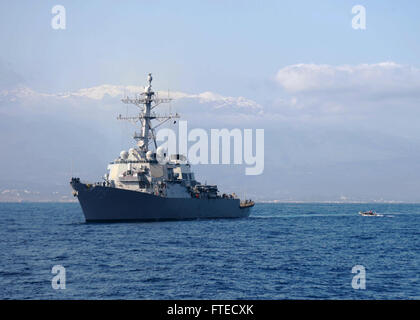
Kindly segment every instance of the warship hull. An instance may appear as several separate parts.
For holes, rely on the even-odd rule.
[[[87,222],[106,222],[129,221],[148,221],[171,220],[205,219],[220,218],[239,218],[248,217],[250,213],[250,208],[240,208],[240,199],[227,199],[223,198],[209,199],[181,198],[168,198],[146,193],[104,186],[98,185],[90,185],[79,182],[72,182],[71,185],[74,190],[74,195],[77,196]]]

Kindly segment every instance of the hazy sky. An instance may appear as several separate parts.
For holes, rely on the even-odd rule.
[[[116,115],[127,110],[119,101],[127,86],[144,86],[147,73],[153,71],[155,88],[166,92],[169,88],[178,99],[173,105],[189,122],[191,127],[216,128],[265,128],[266,171],[260,177],[243,176],[243,168],[215,166],[198,168],[198,177],[211,176],[220,187],[247,193],[258,199],[305,200],[385,200],[420,201],[420,80],[419,3],[415,1],[296,1],[73,1],[0,1],[0,139],[3,156],[0,162],[0,201],[13,194],[18,198],[41,191],[51,196],[55,191],[65,198],[70,170],[75,170],[84,178],[95,179],[105,172],[106,164],[130,144],[131,128],[114,120]],[[52,7],[58,3],[66,8],[66,30],[55,30],[51,27]],[[366,30],[353,30],[351,8],[358,3],[366,7]]]

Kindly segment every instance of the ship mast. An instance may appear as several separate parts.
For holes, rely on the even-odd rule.
[[[133,104],[142,109],[138,116],[130,117],[123,117],[119,114],[118,120],[139,121],[141,122],[141,129],[140,133],[135,132],[134,137],[140,150],[146,153],[149,149],[149,145],[152,141],[156,149],[157,147],[155,129],[172,118],[179,118],[178,114],[159,115],[151,111],[160,104],[169,102],[173,99],[169,98],[163,99],[158,97],[152,89],[152,85],[151,84],[153,79],[151,73],[149,73],[147,78],[148,84],[143,93],[141,93],[139,97],[132,98],[126,97],[120,101],[124,103],[129,104]],[[152,120],[158,120],[159,123],[153,127],[152,124]]]

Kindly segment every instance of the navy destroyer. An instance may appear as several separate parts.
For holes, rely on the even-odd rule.
[[[70,182],[74,196],[78,198],[85,217],[86,221],[130,221],[134,220],[145,221],[222,218],[235,218],[248,217],[254,204],[252,200],[241,201],[235,194],[220,194],[217,185],[202,184],[196,180],[190,164],[184,155],[180,154],[167,155],[162,147],[157,148],[155,129],[170,119],[179,118],[179,114],[158,115],[152,110],[160,104],[170,102],[169,98],[165,99],[159,98],[152,89],[152,75],[148,74],[148,84],[140,95],[134,98],[127,97],[122,99],[123,103],[137,105],[141,110],[137,117],[117,117],[121,120],[132,120],[140,122],[142,131],[134,133],[136,146],[120,153],[119,157],[108,165],[108,171],[102,182],[92,183],[81,182],[80,178],[73,177]],[[154,128],[152,121],[158,122]]]

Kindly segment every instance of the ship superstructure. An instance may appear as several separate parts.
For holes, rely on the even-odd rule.
[[[235,195],[219,194],[217,185],[204,185],[196,181],[190,165],[184,155],[180,154],[167,155],[162,147],[157,148],[155,129],[173,118],[179,118],[179,114],[158,115],[153,110],[160,104],[170,102],[170,98],[159,98],[152,88],[152,75],[148,74],[148,84],[140,95],[134,98],[123,98],[122,103],[132,104],[140,108],[140,113],[133,117],[124,117],[120,115],[117,119],[140,122],[141,128],[140,132],[134,132],[136,146],[120,153],[119,157],[108,165],[108,172],[104,177],[104,181],[100,183],[89,184],[80,182],[80,178],[72,178],[71,185],[74,190],[73,194],[78,197],[80,203],[87,221],[146,220],[209,218],[225,218],[246,217],[254,203],[249,200],[241,202]],[[152,121],[157,123],[154,127]]]

